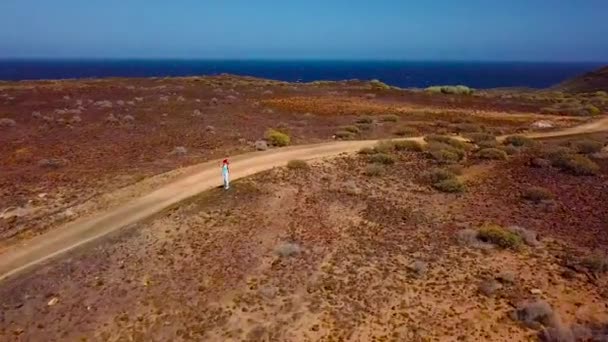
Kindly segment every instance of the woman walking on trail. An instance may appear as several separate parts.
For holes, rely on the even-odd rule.
[[[229,188],[229,163],[227,159],[224,159],[222,163],[222,175],[223,179],[224,189],[228,190]]]

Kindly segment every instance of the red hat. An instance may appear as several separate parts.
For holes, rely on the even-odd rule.
[[[225,164],[229,164],[228,159],[224,159],[222,163]]]

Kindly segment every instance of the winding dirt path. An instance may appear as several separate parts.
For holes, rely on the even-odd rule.
[[[116,230],[144,219],[170,206],[202,192],[221,185],[220,165],[219,161],[212,161],[190,167],[183,175],[151,192],[128,202],[91,216],[81,218],[10,248],[0,256],[0,281],[75,248],[81,246]],[[296,159],[307,160],[316,159],[354,152],[364,147],[373,146],[378,140],[369,140],[365,141],[343,141],[290,147],[262,152],[248,153],[231,158],[231,178],[234,180],[276,167],[283,166],[290,160]],[[527,134],[533,138],[543,138],[608,131],[608,117],[596,121],[558,131]],[[407,138],[407,140],[423,141],[423,137]]]

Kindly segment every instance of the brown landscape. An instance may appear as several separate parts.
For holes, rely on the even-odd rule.
[[[569,81],[548,90],[514,89],[472,90],[466,87],[396,88],[377,81],[291,83],[228,75],[202,77],[3,82],[0,91],[0,341],[312,341],[607,341],[608,335],[608,96],[598,75]],[[235,180],[228,192],[220,188],[220,159],[230,158]]]

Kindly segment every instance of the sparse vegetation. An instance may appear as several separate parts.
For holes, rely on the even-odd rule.
[[[522,197],[527,200],[536,203],[540,203],[544,201],[549,201],[553,199],[554,195],[547,189],[542,187],[536,186],[531,187],[523,191]]]
[[[308,170],[310,167],[306,161],[300,160],[290,160],[287,164],[287,168],[291,170]]]
[[[281,147],[286,146],[290,144],[291,140],[290,136],[285,133],[279,131],[274,129],[269,129],[266,133],[266,138],[271,145]]]
[[[480,150],[477,154],[478,157],[482,159],[493,160],[506,160],[507,158],[507,153],[504,151],[497,148],[487,148]]]
[[[463,85],[457,85],[455,86],[434,86],[426,88],[425,90],[430,93],[452,94],[465,95],[469,95],[473,93],[473,89]]]
[[[481,227],[478,231],[477,237],[484,242],[490,243],[499,247],[507,249],[516,249],[520,247],[523,241],[521,237],[517,234],[507,230],[502,227],[498,225],[493,224],[489,224]]]
[[[178,146],[173,149],[171,153],[173,155],[178,155],[182,156],[187,154],[188,152],[187,148],[183,146]]]

